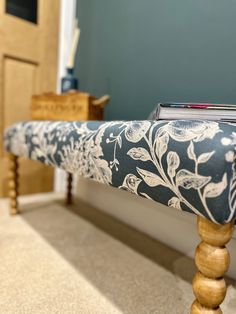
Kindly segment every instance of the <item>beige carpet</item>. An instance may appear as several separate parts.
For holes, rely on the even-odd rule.
[[[69,209],[63,205],[63,201],[51,196],[22,197],[20,203],[22,214],[16,217],[8,217],[8,202],[0,199],[0,314],[45,314],[50,313],[73,314],[116,314],[120,313],[135,314],[187,314],[193,298],[191,287],[191,279],[196,270],[192,260],[104,214],[80,202],[75,206]],[[222,308],[228,314],[236,314],[236,285],[234,281],[228,280],[229,288],[227,297]]]

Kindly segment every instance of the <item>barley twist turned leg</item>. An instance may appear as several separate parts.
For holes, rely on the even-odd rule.
[[[72,191],[73,175],[74,174],[68,173],[67,176],[67,188],[66,203],[67,205],[71,205],[73,201]]]
[[[19,213],[18,208],[18,204],[17,200],[18,194],[18,157],[12,154],[8,154],[9,165],[8,182],[9,193],[10,203],[10,214],[13,215]]]
[[[224,300],[227,290],[225,281],[223,277],[229,266],[230,260],[229,252],[225,246],[230,240],[233,234],[234,222],[223,225],[219,225],[198,216],[198,231],[202,241],[196,250],[195,257],[195,261],[198,271],[193,280],[193,289],[196,299],[191,308],[191,314],[222,314],[222,311],[219,306]]]

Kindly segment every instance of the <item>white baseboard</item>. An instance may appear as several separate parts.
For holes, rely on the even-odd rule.
[[[78,183],[77,194],[82,200],[99,209],[111,215],[158,240],[179,251],[188,256],[193,257],[195,248],[200,241],[197,233],[196,224],[196,216],[184,212],[180,212],[174,209],[168,207],[120,190],[97,183],[91,180],[80,178]],[[228,246],[231,256],[231,264],[228,275],[236,280],[236,231],[233,238]]]

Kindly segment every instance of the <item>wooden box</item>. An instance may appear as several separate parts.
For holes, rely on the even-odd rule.
[[[103,114],[105,105],[109,102],[109,97],[110,96],[106,95],[98,99],[99,98],[94,97],[87,93],[77,92],[72,91],[66,94],[61,94],[49,93],[40,95],[36,95],[32,97],[31,111],[31,118],[34,120],[50,120],[71,121],[75,121],[79,120],[83,121],[88,120],[103,120]]]

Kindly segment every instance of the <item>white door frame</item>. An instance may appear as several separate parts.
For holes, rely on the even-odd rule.
[[[61,77],[65,76],[66,63],[68,58],[70,45],[72,40],[74,24],[74,20],[76,16],[76,0],[61,0],[60,19],[59,42],[58,72],[57,85],[57,92],[60,93],[61,89]],[[54,192],[65,192],[66,180],[66,175],[64,171],[56,168],[54,179]]]

